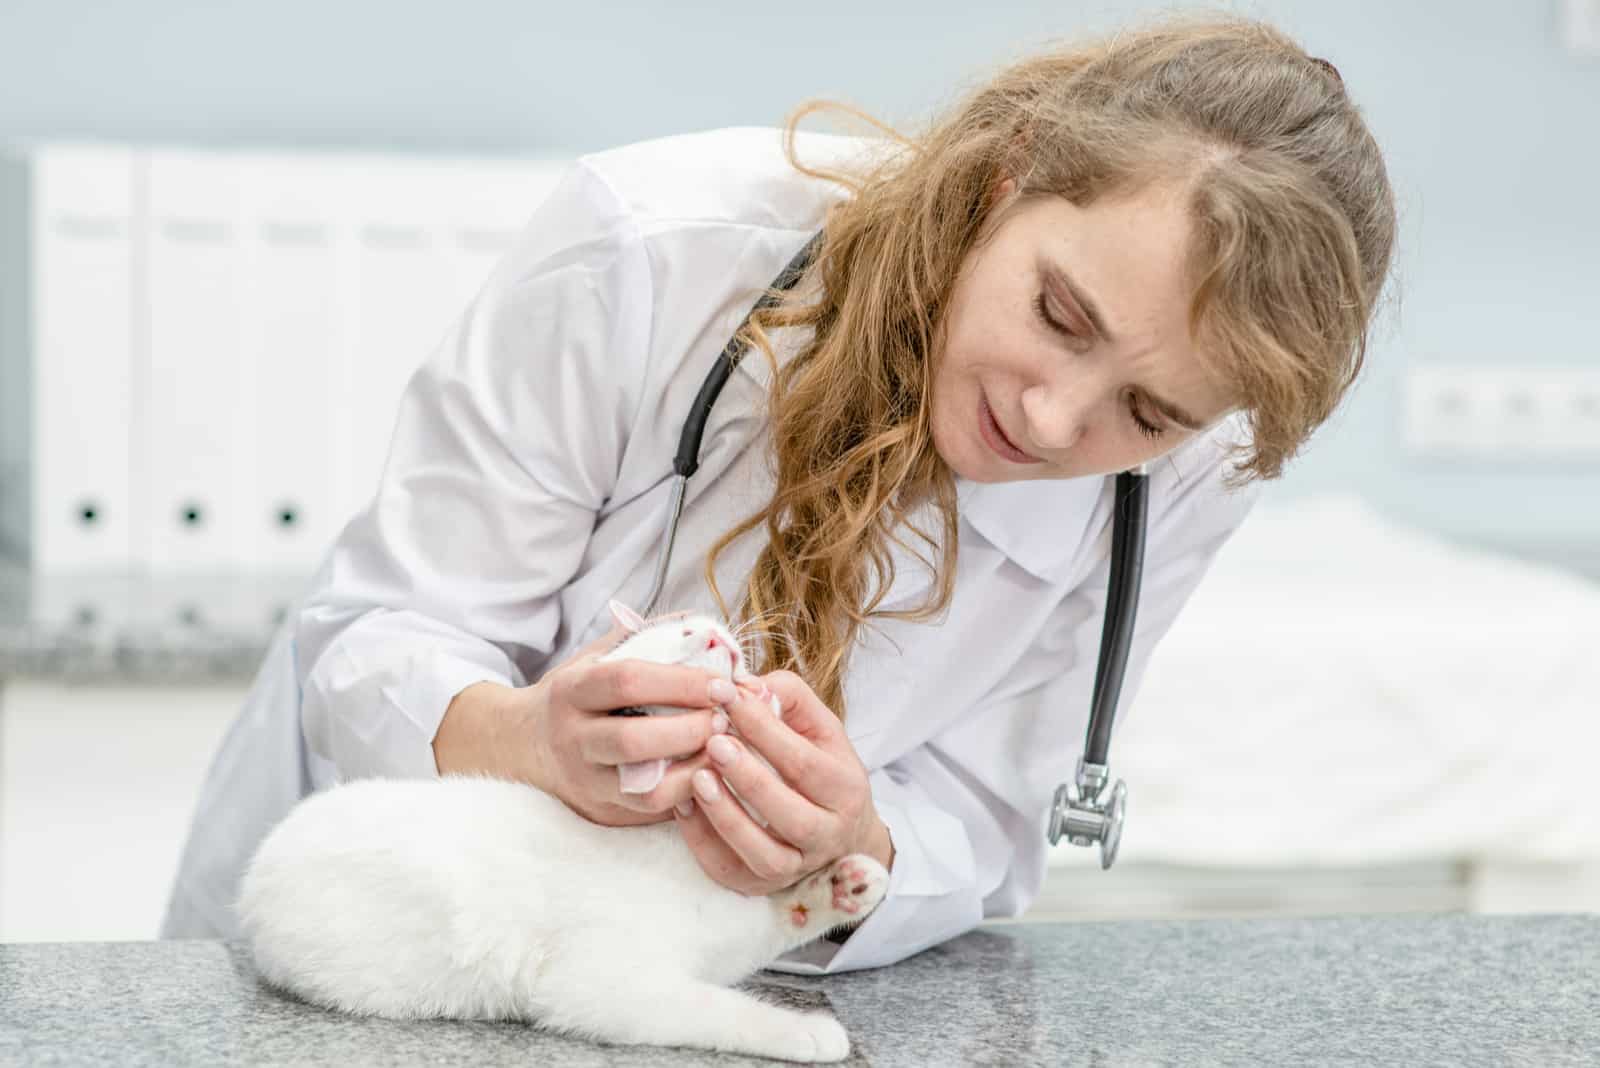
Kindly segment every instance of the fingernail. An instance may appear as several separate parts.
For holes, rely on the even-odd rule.
[[[715,802],[721,794],[713,774],[707,770],[701,769],[693,775],[693,784],[696,792],[702,800],[709,802]]]
[[[740,683],[751,683],[757,681],[757,676],[745,669],[741,668],[733,676],[735,682]]]
[[[738,756],[737,748],[730,739],[721,735],[717,735],[708,740],[706,747],[713,760],[720,764],[725,765],[731,764]]]
[[[729,721],[727,715],[723,712],[719,711],[713,715],[711,722],[711,730],[714,735],[719,735],[727,732],[729,728]]]
[[[674,807],[679,817],[688,818],[693,813],[693,806],[691,801],[686,800],[679,803]]]
[[[735,700],[737,696],[737,691],[733,684],[724,679],[717,678],[710,681],[708,688],[709,699],[714,703],[723,704]]]

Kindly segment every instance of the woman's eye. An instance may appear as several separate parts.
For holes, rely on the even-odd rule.
[[[1042,290],[1033,302],[1037,317],[1048,328],[1071,338],[1077,338],[1078,334],[1053,316],[1050,311],[1046,294]],[[1130,393],[1129,408],[1133,420],[1141,433],[1152,440],[1161,437],[1164,433],[1164,428],[1147,422],[1139,414],[1135,398]]]
[[[1129,409],[1133,419],[1142,434],[1151,439],[1160,438],[1164,432],[1164,428],[1147,423],[1139,414],[1135,398],[1130,393]]]
[[[1046,295],[1042,290],[1036,297],[1033,303],[1038,318],[1049,328],[1068,337],[1077,337],[1076,332],[1050,314]]]

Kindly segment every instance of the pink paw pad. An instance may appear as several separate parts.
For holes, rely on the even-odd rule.
[[[831,877],[833,902],[834,908],[851,915],[861,910],[861,902],[857,899],[868,891],[867,881],[868,873],[858,865],[848,862],[841,862],[835,869]]]

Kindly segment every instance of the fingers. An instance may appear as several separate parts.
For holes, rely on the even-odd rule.
[[[760,697],[742,690],[737,699],[725,706],[732,724],[743,738],[770,763],[783,780],[806,797],[825,807],[829,798],[834,797],[849,786],[849,767],[842,759],[825,748],[822,740],[799,733],[782,718],[773,715],[770,704]],[[758,804],[758,807],[770,821],[774,816]],[[796,707],[802,702],[784,705],[785,710]],[[816,701],[808,688],[804,692]],[[794,701],[794,691],[790,689],[790,700]]]
[[[775,837],[759,825],[728,791],[717,775],[707,768],[695,772],[692,778],[695,794],[695,809],[704,818],[749,871],[763,883],[786,887],[802,875],[803,856],[799,850]],[[680,819],[680,825],[694,820],[692,815]]]
[[[604,802],[591,807],[574,809],[581,815],[592,822],[605,826],[621,827],[628,826],[641,826],[664,822],[672,818],[671,809],[660,812],[651,812],[629,809],[617,804]]]
[[[768,893],[777,888],[763,885],[696,806],[690,805],[687,815],[680,811],[677,815],[677,824],[689,849],[704,872],[714,881],[737,892],[752,896]]]
[[[619,789],[622,794],[644,794],[655,788],[662,781],[668,762],[664,760],[655,760],[638,763],[626,763],[618,765]]]
[[[706,748],[712,766],[724,782],[765,821],[771,833],[805,853],[817,846],[823,831],[834,819],[830,812],[789,786],[755,754],[732,737],[721,735],[709,739]],[[724,802],[706,801],[706,807],[714,809],[720,803],[730,804],[743,815],[745,811],[736,799]]]
[[[555,698],[582,710],[605,711],[632,706],[658,705],[691,708],[708,708],[720,702],[713,696],[710,686],[714,680],[732,689],[731,684],[710,671],[678,665],[658,664],[635,659],[590,662],[562,676]]]
[[[659,783],[643,793],[629,793],[622,790],[622,773],[620,768],[600,768],[592,786],[597,792],[610,797],[610,803],[632,812],[658,814],[665,818],[670,816],[676,806],[686,802],[693,797],[692,773],[708,766],[709,760],[703,751],[690,758],[669,763]]]
[[[709,710],[674,714],[630,717],[595,717],[583,726],[578,739],[579,753],[587,763],[612,766],[682,758],[698,753],[715,731],[720,713]],[[727,717],[722,715],[721,723],[726,730]]]
[[[831,750],[847,736],[836,714],[823,703],[807,683],[794,672],[779,670],[761,677],[761,681],[780,699],[780,718],[796,732]]]

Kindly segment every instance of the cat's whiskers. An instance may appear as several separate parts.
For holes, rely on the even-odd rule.
[[[754,649],[747,644],[747,638],[758,638],[769,631],[763,630],[753,635],[750,632],[767,619],[781,614],[781,609],[774,608],[749,619],[743,621],[730,630],[742,653],[746,663],[752,663]]]
[[[786,646],[788,650],[797,664],[801,663],[802,659],[798,645],[792,636],[782,630],[768,630],[749,636],[753,638],[759,638],[763,635],[770,635]],[[753,662],[753,656],[747,653],[746,658],[747,662]],[[741,641],[741,649],[745,648]]]
[[[779,615],[782,610],[774,608],[743,621],[730,630],[736,637],[743,631],[755,626],[770,617]]]

